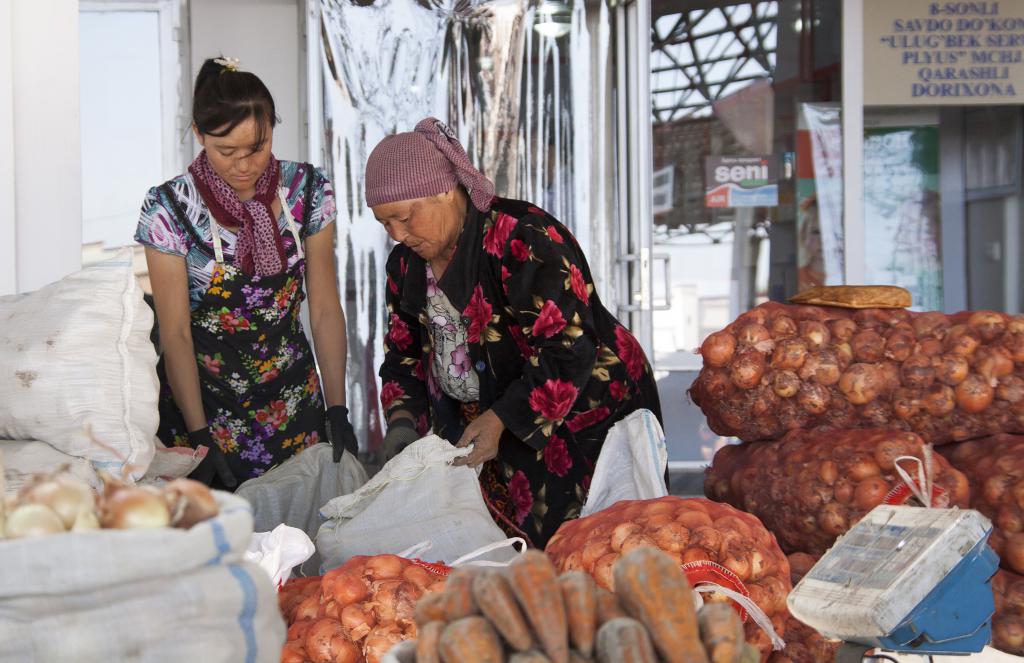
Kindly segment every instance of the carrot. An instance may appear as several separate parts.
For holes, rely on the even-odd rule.
[[[471,661],[479,663],[503,663],[504,659],[503,651],[499,636],[487,620],[477,615],[457,620],[446,627],[439,640],[439,652],[444,663],[463,663]]]
[[[541,652],[534,650],[529,650],[531,651],[519,652],[512,655],[509,659],[508,663],[550,663],[550,660]]]
[[[445,623],[438,621],[432,621],[422,626],[419,630],[418,638],[416,642],[416,663],[440,663],[439,644],[441,636],[445,628]]]
[[[597,627],[597,613],[596,584],[590,575],[580,571],[574,571],[562,574],[558,580],[562,593],[568,621],[570,644],[586,657],[592,656]]]
[[[618,598],[628,614],[641,622],[649,631],[655,647],[665,663],[707,663],[707,657],[701,645],[697,617],[691,597],[692,590],[680,567],[664,553],[651,548],[639,548],[624,556],[615,568],[615,582]]]
[[[423,595],[416,604],[414,611],[414,619],[417,624],[422,626],[432,621],[446,621],[445,603],[446,599],[443,593],[439,592],[432,592]]]
[[[740,617],[729,603],[715,603],[705,604],[697,614],[702,641],[711,663],[739,663],[742,656],[745,645],[744,627]]]
[[[479,610],[472,596],[472,582],[475,570],[468,567],[453,570],[448,577],[443,594],[444,598],[444,608],[446,621],[450,622],[478,614]]]
[[[533,638],[528,624],[520,608],[507,578],[502,572],[491,569],[477,572],[472,582],[472,592],[474,601],[482,613],[491,623],[512,649],[522,652],[529,650],[533,645]]]
[[[561,591],[558,584],[555,569],[549,558],[542,552],[535,550],[528,550],[508,567],[512,589],[527,618],[530,622],[544,652],[553,663],[568,663],[568,633],[567,618]]]
[[[602,588],[598,587],[596,590],[597,624],[599,625],[618,617],[627,617],[626,613],[622,608],[616,596],[612,593]]]
[[[658,663],[658,659],[654,651],[649,635],[643,625],[639,621],[625,617],[613,619],[601,626],[597,633],[597,662],[602,663]]]

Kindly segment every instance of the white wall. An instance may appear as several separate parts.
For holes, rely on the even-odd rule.
[[[80,268],[81,249],[81,187],[78,64],[79,57],[78,4],[67,0],[0,0],[0,171],[0,211],[4,215],[0,227],[0,292],[33,290]],[[16,249],[12,262],[9,247]],[[15,264],[12,282],[10,264]]]
[[[305,160],[307,152],[301,101],[306,92],[301,84],[303,75],[299,68],[307,65],[301,49],[306,45],[300,27],[300,0],[203,0],[190,3],[192,70],[193,79],[206,58],[222,55],[241,59],[241,69],[255,73],[264,81],[274,98],[278,116],[283,120],[274,132],[274,154],[280,159]]]
[[[16,256],[15,187],[14,183],[15,165],[14,159],[13,100],[13,57],[12,34],[13,0],[0,0],[0,294],[14,293],[17,289]]]

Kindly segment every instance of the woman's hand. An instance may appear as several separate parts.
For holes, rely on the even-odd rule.
[[[455,459],[453,465],[458,466],[467,465],[475,467],[497,456],[501,434],[505,430],[505,426],[497,415],[491,410],[487,410],[467,426],[455,447],[464,448],[473,443],[473,450],[467,456]]]

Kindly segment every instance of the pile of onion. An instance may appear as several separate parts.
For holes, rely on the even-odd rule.
[[[992,579],[992,585],[995,602],[995,614],[993,620],[993,646],[997,649],[1016,656],[1024,656],[1024,576],[1008,571],[1000,569]]]
[[[882,429],[870,430],[819,429],[790,431],[781,441],[728,445],[719,450],[705,476],[705,495],[753,514],[775,535],[782,549],[787,553],[800,552],[821,555],[843,534],[866,514],[884,501],[892,490],[905,488],[894,464],[901,455],[924,459],[924,441],[915,434],[897,430]],[[967,508],[970,497],[968,479],[941,456],[933,455],[933,483],[937,487],[934,505]],[[918,464],[904,460],[900,464],[910,476],[917,478]],[[902,494],[893,497],[900,503],[911,497],[910,491],[902,490]]]
[[[940,448],[940,452],[947,458],[951,464],[966,475],[971,488],[970,506],[988,517],[994,524],[993,532],[989,539],[989,544],[1000,557],[1002,567],[1024,575],[1024,435],[998,435]]]
[[[415,604],[425,594],[443,590],[447,568],[386,554],[368,557],[358,556],[321,577],[295,579],[284,585],[279,594],[279,607],[289,626],[288,637],[282,655],[282,663],[362,663],[379,663],[390,648],[399,642],[416,639],[418,632],[414,617]]]
[[[708,418],[709,426],[718,434],[753,441],[779,439],[789,430],[827,425],[839,428],[892,428],[916,433],[929,443],[940,444],[1000,433],[1024,432],[1024,317],[989,311],[966,312],[950,315],[935,312],[915,313],[900,309],[849,309],[778,304],[770,301],[745,313],[724,329],[709,336],[702,345],[703,369],[688,393]]]
[[[176,479],[160,489],[133,485],[104,474],[104,491],[98,494],[89,484],[62,468],[54,473],[36,476],[22,487],[17,494],[0,500],[0,538],[15,539],[29,538],[69,532],[83,532],[101,529],[151,529],[171,526],[185,528],[217,515],[218,509],[214,496],[206,485],[187,479]]]

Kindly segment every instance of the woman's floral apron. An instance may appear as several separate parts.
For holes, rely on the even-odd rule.
[[[304,295],[303,284],[305,266],[300,235],[283,194],[282,203],[300,260],[280,274],[265,277],[251,276],[224,261],[218,224],[211,216],[215,269],[210,285],[191,317],[191,332],[198,365],[202,401],[210,429],[239,481],[258,476],[306,447],[325,439],[324,407],[314,357],[299,316]],[[167,445],[188,446],[187,432],[181,412],[174,401],[162,360],[158,368],[161,386],[159,438]],[[179,214],[179,223],[188,224]]]

